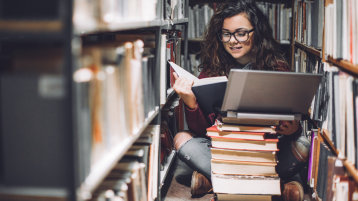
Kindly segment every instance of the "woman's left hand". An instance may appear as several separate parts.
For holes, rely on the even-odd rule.
[[[290,135],[294,133],[298,130],[300,125],[299,126],[299,121],[280,121],[279,125],[276,128],[276,132],[279,134],[286,135]]]

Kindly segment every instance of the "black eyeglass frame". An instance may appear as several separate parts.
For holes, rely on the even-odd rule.
[[[255,28],[251,28],[253,29],[245,31],[241,30],[238,30],[232,33],[230,32],[224,32],[229,34],[230,34],[229,40],[225,41],[222,40],[222,34],[223,32],[221,32],[217,34],[220,41],[222,41],[224,43],[228,43],[231,39],[232,35],[236,41],[242,43],[240,42],[244,42],[248,41],[249,37],[250,39],[249,34],[255,30]],[[235,36],[235,33],[237,33],[238,32],[245,32],[245,34],[247,37],[248,38],[244,41],[242,41],[238,40]]]

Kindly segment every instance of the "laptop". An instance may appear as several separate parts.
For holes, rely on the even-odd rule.
[[[248,70],[235,69],[231,69],[229,76],[227,87],[225,93],[221,111],[253,112],[260,113],[272,113],[293,114],[297,113],[304,114],[308,114],[308,111],[314,96],[319,86],[322,76],[321,74],[289,72],[269,71]]]

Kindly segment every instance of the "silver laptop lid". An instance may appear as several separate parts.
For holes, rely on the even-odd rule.
[[[276,113],[298,113],[307,114],[309,107],[318,88],[322,75],[318,74],[289,72],[269,71],[246,70],[238,69],[232,69],[229,75],[229,79],[224,98],[223,104],[221,110],[224,111],[259,112]]]

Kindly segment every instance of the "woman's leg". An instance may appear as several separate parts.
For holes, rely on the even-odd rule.
[[[195,137],[189,132],[178,132],[174,138],[174,146],[177,151],[179,159],[180,159],[190,167],[206,176],[209,180],[211,177],[211,161],[210,140],[206,138],[200,137]]]

